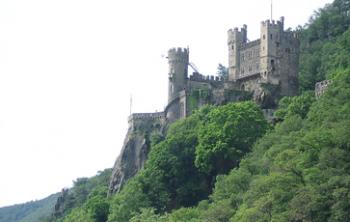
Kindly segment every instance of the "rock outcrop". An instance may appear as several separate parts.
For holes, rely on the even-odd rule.
[[[137,174],[144,166],[147,159],[150,147],[150,138],[154,135],[162,135],[163,130],[165,125],[165,118],[163,113],[151,113],[149,114],[146,113],[142,114],[132,114],[129,119],[129,128],[125,138],[123,146],[119,155],[114,165],[111,177],[109,188],[109,194],[115,193],[120,191],[123,185],[131,178]]]
[[[112,193],[119,192],[122,186],[126,181],[132,177],[141,169],[142,169],[145,163],[149,149],[149,145],[147,139],[144,135],[139,135],[136,133],[134,133],[132,129],[129,129],[126,136],[121,152],[115,163],[113,169],[109,188],[109,192]]]

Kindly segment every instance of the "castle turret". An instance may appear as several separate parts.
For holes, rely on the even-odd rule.
[[[261,23],[261,34],[260,57],[260,67],[261,81],[267,83],[280,86],[281,90],[280,94],[286,96],[292,96],[297,94],[298,88],[298,83],[297,79],[299,62],[299,41],[295,33],[288,31],[284,31],[284,17],[282,17],[277,22],[268,20]]]
[[[261,23],[261,33],[260,40],[261,38],[260,53],[260,68],[261,74],[263,81],[268,82],[275,85],[279,84],[279,77],[280,73],[279,73],[277,68],[279,60],[278,52],[281,45],[281,41],[283,37],[284,27],[284,18],[282,17],[280,21],[275,22],[274,20],[267,20]]]
[[[176,48],[178,49],[173,48],[168,51],[169,76],[168,101],[170,102],[179,96],[179,92],[180,92],[186,88],[186,84],[188,76],[189,53],[189,50],[184,48]]]
[[[245,43],[247,43],[247,27],[248,26],[244,25],[239,32],[238,28],[228,30],[228,39],[229,59],[229,79],[230,81],[234,81],[238,79],[239,74],[240,70],[240,46]]]

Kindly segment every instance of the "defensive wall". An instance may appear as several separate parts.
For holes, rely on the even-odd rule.
[[[327,89],[332,82],[331,80],[323,80],[325,81],[317,82],[315,85],[315,95],[316,99],[320,98],[320,96],[324,94]]]

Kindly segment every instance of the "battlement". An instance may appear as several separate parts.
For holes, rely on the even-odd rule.
[[[130,115],[128,119],[130,123],[131,122],[135,120],[142,120],[151,119],[155,120],[160,119],[158,120],[162,119],[165,119],[165,113],[163,112],[157,112],[153,113],[134,113]]]
[[[240,31],[238,27],[232,28],[234,29],[229,29],[228,32],[233,34],[234,33],[242,33],[247,31],[247,25],[244,24],[242,28],[240,28]]]
[[[180,60],[185,62],[188,60],[189,54],[189,50],[187,48],[183,48],[177,47],[179,48],[173,48],[168,51],[168,57],[169,61]]]
[[[229,29],[228,32],[228,42],[229,44],[235,41],[239,43],[246,43],[247,41],[247,25],[243,25],[243,26],[239,31],[239,28]]]
[[[183,54],[188,54],[188,51],[190,51],[186,48],[177,47],[176,49],[175,47],[170,49],[169,50],[168,52],[170,53],[177,54],[185,53]]]
[[[277,29],[281,29],[283,32],[284,28],[284,17],[281,17],[279,21],[271,20],[266,20],[261,22],[261,26],[263,27]]]
[[[210,75],[212,76],[208,75],[206,76],[195,72],[190,76],[190,80],[192,81],[203,82],[223,82],[224,80],[223,78],[216,76]]]
[[[295,42],[295,41],[299,41],[299,37],[297,33],[293,31],[287,31],[283,32],[283,38],[288,41]]]

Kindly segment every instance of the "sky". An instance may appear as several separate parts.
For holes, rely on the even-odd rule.
[[[168,49],[174,47],[190,47],[190,61],[196,65],[201,73],[214,75],[219,62],[227,66],[227,29],[248,25],[248,39],[253,40],[259,38],[260,22],[270,18],[270,0],[117,0],[0,0],[0,207],[43,198],[64,188],[72,186],[72,181],[79,177],[91,177],[101,170],[112,167],[120,151],[128,127],[127,118],[130,112],[151,112],[164,110],[167,99],[167,60],[165,59]],[[332,0],[273,0],[273,18],[277,20],[284,15],[286,27],[294,28],[305,24],[314,11]],[[130,96],[133,102],[130,107]]]

